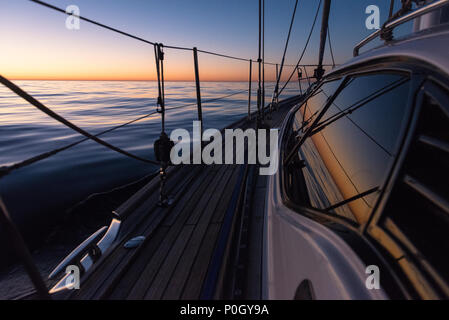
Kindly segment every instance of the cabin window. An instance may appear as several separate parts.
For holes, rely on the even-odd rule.
[[[305,161],[305,166],[302,170],[310,204],[316,208],[345,217],[359,224],[366,223],[378,197],[381,188],[397,153],[401,130],[405,121],[409,89],[409,79],[397,74],[370,74],[351,78],[315,127],[310,129],[312,133],[299,150],[299,158]],[[324,102],[331,96],[333,91],[329,89],[335,83],[324,84],[321,91],[308,100],[307,109],[304,113],[305,104],[296,112],[295,123],[301,123],[311,117],[318,110],[324,107]]]
[[[296,113],[293,125],[293,129],[296,131],[300,130],[304,132],[318,115],[324,106],[328,98],[333,95],[338,88],[341,83],[341,79],[333,81],[326,82],[317,89],[312,94],[309,98]]]
[[[449,225],[449,191],[448,187],[449,171],[449,91],[435,83],[428,81],[420,92],[422,104],[418,106],[415,130],[394,185],[377,224],[381,229],[385,230],[405,247],[417,261],[423,271],[433,278],[447,295],[449,291],[449,261],[446,256],[449,251],[449,243],[447,236]]]

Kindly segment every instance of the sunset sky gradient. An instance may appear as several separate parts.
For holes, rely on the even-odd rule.
[[[11,79],[80,80],[154,80],[156,75],[153,46],[146,44],[81,21],[81,29],[77,31],[65,29],[66,16],[26,0],[0,0],[0,37],[2,45],[0,52],[0,74]],[[47,0],[52,4],[65,9],[68,5],[75,4],[80,8],[82,15],[152,41],[172,45],[198,48],[246,58],[257,59],[258,39],[258,0],[158,0]],[[371,4],[377,4],[381,10],[381,21],[385,21],[390,1],[374,0],[333,0],[331,9],[330,28],[337,63],[342,63],[350,58],[354,44],[371,32],[365,28],[365,8]],[[266,0],[266,55],[266,61],[280,62],[295,0]],[[199,59],[200,76],[202,81],[248,81],[248,63],[200,54]],[[287,56],[287,64],[295,64],[303,47],[319,0],[300,0]],[[166,49],[165,74],[167,80],[193,80],[193,61],[192,52]],[[303,63],[316,63],[321,22],[321,12]],[[266,66],[266,80],[274,80],[275,66]],[[328,50],[325,56],[325,62],[331,62]],[[286,68],[285,77],[293,69]],[[254,69],[253,80],[257,76]]]

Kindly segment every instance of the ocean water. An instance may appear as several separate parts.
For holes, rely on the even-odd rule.
[[[138,179],[155,171],[157,167],[121,155],[91,141],[86,141],[78,145],[37,163],[13,171],[0,179],[0,194],[7,206],[12,217],[26,237],[32,233],[44,238],[56,217],[75,204],[93,193],[103,192]],[[18,85],[54,111],[88,132],[95,134],[156,110],[157,82],[83,81],[13,81]],[[80,140],[82,136],[49,117],[4,87],[0,87],[0,166],[8,166],[26,159]],[[160,134],[161,122],[159,113],[101,136],[106,141],[138,156],[154,160],[153,144]],[[167,82],[166,89],[166,109],[188,104],[192,106],[167,111],[166,124],[168,134],[176,128],[192,129],[192,121],[197,119],[195,84],[191,82]],[[247,114],[248,91],[227,98],[203,104],[203,127],[220,129],[236,121]],[[248,89],[248,82],[203,82],[201,86],[202,100],[209,100]],[[281,98],[298,94],[298,83],[294,82],[288,85]],[[252,110],[256,110],[256,93],[257,83],[252,83]],[[266,102],[270,99],[275,84],[266,83]]]
[[[31,250],[33,259],[42,276],[46,279],[51,270],[75,247],[91,233],[110,221],[110,204],[103,206],[104,199],[100,197],[99,203],[78,209],[77,215],[66,215],[70,208],[93,194],[104,192],[138,180],[155,172],[159,167],[129,158],[88,140],[48,158],[11,172],[0,178],[0,195]],[[88,132],[95,134],[156,111],[157,82],[79,81],[13,81],[18,85],[54,111]],[[83,139],[82,136],[49,117],[7,89],[3,85],[0,89],[0,167],[10,165]],[[144,158],[154,159],[153,143],[159,136],[161,129],[160,114],[154,115],[100,136],[109,143]],[[166,109],[190,104],[192,105],[167,111],[165,131],[169,134],[173,129],[182,128],[192,131],[192,121],[197,119],[195,84],[191,82],[167,82],[166,87]],[[21,264],[17,262],[4,231],[0,224],[0,251],[3,257],[0,261],[0,299],[23,297],[33,290],[33,286]],[[248,101],[248,91],[227,98],[203,103],[203,127],[220,129],[247,115]],[[214,99],[248,89],[248,82],[203,82],[200,87],[203,101]],[[298,82],[289,84],[281,98],[299,94]],[[252,83],[252,110],[256,110],[256,95],[257,83]],[[266,83],[266,102],[270,99],[275,84]],[[52,287],[52,281],[46,280],[48,286]],[[122,189],[118,192],[123,199]],[[126,189],[129,194],[134,191]]]

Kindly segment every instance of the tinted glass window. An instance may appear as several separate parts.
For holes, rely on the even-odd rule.
[[[310,199],[312,206],[347,217],[359,223],[366,222],[378,196],[378,192],[373,192],[342,205],[337,205],[342,201],[357,197],[358,195],[382,186],[397,151],[402,125],[405,118],[408,93],[409,89],[409,82],[404,76],[389,74],[379,74],[362,76],[351,79],[329,108],[316,128],[320,129],[307,140],[299,151],[300,158],[306,160],[306,167],[303,171]],[[297,121],[301,115],[298,110]]]
[[[449,228],[449,190],[448,186],[449,176],[449,149],[444,146],[449,146],[449,92],[443,87],[429,81],[424,88],[423,103],[420,107],[413,138],[401,165],[401,169],[387,201],[378,225],[389,233],[406,248],[410,250],[410,255],[416,255],[416,261],[424,268],[420,269],[430,271],[429,264],[434,269],[428,274],[435,279],[441,278],[435,282],[449,290],[449,261],[447,257],[449,250],[448,232]]]
[[[403,102],[407,100],[407,92],[408,85],[402,85],[403,90],[392,90],[405,81],[402,75],[394,75],[381,74],[354,78],[350,80],[340,95],[336,98],[323,119],[327,119],[346,110],[346,111],[355,110],[347,114],[347,118],[356,126],[363,131],[389,153],[393,153],[398,129],[396,125],[401,122],[405,105]],[[370,102],[371,98],[375,101]]]
[[[324,106],[329,97],[332,96],[339,86],[342,80],[341,79],[325,83],[319,87],[305,103],[297,113],[295,119],[293,128],[295,131],[307,128],[310,123],[315,119],[319,112]],[[302,121],[304,120],[307,121],[306,124]]]

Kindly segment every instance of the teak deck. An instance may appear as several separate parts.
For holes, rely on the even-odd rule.
[[[236,298],[261,299],[262,251],[266,177],[260,176],[256,165],[182,165],[171,168],[168,172],[167,190],[174,199],[174,203],[170,207],[164,208],[157,206],[159,178],[157,177],[119,208],[116,213],[123,218],[120,234],[114,245],[83,277],[80,290],[74,290],[61,294],[59,298],[70,299],[203,299]],[[272,128],[280,126],[286,114],[299,98],[299,96],[281,103],[278,111],[272,112],[272,119],[268,121]],[[124,249],[124,243],[134,237],[144,235],[146,238],[143,244],[133,249]],[[254,127],[254,121],[248,121],[243,119],[232,126],[241,128]]]

